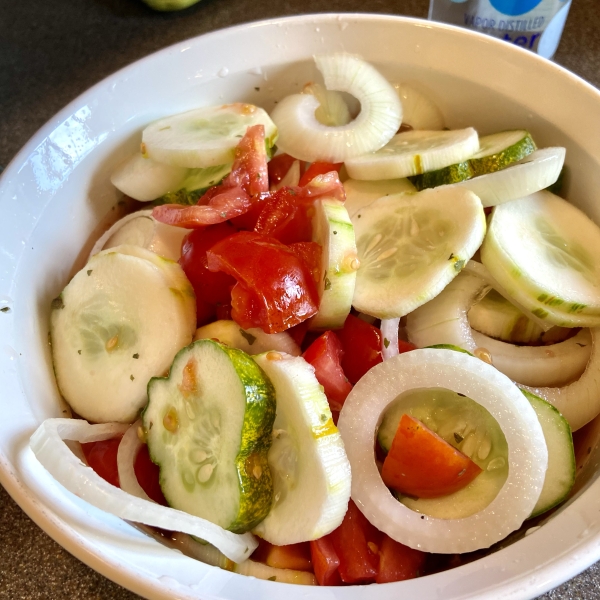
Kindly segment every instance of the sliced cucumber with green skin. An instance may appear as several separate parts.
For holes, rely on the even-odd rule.
[[[480,149],[469,160],[474,176],[495,172],[505,168],[511,164],[521,160],[536,150],[536,146],[529,132],[522,130],[511,130],[485,136],[479,138]]]
[[[349,176],[355,179],[372,180],[402,178],[437,170],[467,160],[480,148],[477,132],[472,128],[462,130],[440,131],[410,131],[397,134],[380,150],[345,160],[345,165]]]
[[[485,216],[479,199],[471,193],[455,193],[454,188],[439,188],[408,195],[395,195],[382,198],[361,210],[353,217],[360,265],[357,276],[353,305],[359,311],[383,319],[403,316],[432,299],[458,274],[480,245],[486,230]]]
[[[352,306],[357,271],[359,267],[354,228],[343,202],[332,199],[325,198],[315,201],[315,214],[313,218],[313,241],[318,242],[322,249],[322,274],[318,289],[320,301],[318,311],[309,323],[310,329],[317,330],[342,328]]]
[[[133,422],[146,402],[146,388],[149,378],[166,373],[177,351],[191,341],[195,323],[195,300],[193,291],[178,264],[162,259],[150,252],[138,249],[164,262],[160,267],[147,259],[110,250],[96,255],[69,283],[58,298],[53,301],[50,322],[53,362],[58,385],[61,393],[77,414],[92,422]]]
[[[232,164],[225,164],[216,166],[197,169],[188,169],[185,179],[176,187],[172,188],[166,193],[155,199],[153,205],[172,204],[195,205],[208,189],[221,183],[224,178],[231,172]]]
[[[118,221],[98,239],[90,253],[90,258],[102,250],[122,245],[132,245],[144,248],[165,258],[177,261],[181,255],[181,249],[183,238],[191,231],[186,229],[165,224],[158,221],[152,217],[152,210],[143,210],[129,214]]]
[[[142,153],[156,161],[169,165],[192,168],[203,168],[229,164],[233,162],[236,147],[248,128],[261,123],[265,128],[265,139],[267,147],[272,147],[277,137],[277,129],[266,112],[262,109],[253,105],[240,103],[201,108],[161,119],[146,127],[142,135]]]
[[[351,218],[361,209],[367,206],[379,198],[386,196],[403,193],[414,193],[417,188],[406,178],[398,179],[371,181],[348,179],[343,183],[346,196],[345,206]]]
[[[486,507],[498,493],[507,479],[509,466],[507,441],[496,420],[483,406],[464,396],[443,388],[412,390],[402,395],[386,410],[377,435],[378,442],[384,451],[388,452],[403,414],[407,414],[419,420],[448,443],[474,461],[483,470],[468,486],[450,495],[433,499],[421,499],[398,496],[400,501],[413,510],[436,518],[455,519],[471,516]]]
[[[420,175],[416,175],[409,178],[411,182],[415,187],[419,191],[426,189],[461,182],[470,179],[473,175],[473,171],[468,160],[436,170],[427,172]]]
[[[571,429],[568,423],[555,407],[529,391],[522,390],[528,400],[535,411],[541,426],[548,450],[548,466],[541,494],[536,505],[533,510],[531,517],[537,516],[547,511],[562,502],[568,495],[575,481],[576,469],[575,457]]]
[[[250,355],[255,355],[271,350],[284,352],[293,356],[299,356],[301,351],[298,345],[287,332],[283,332],[272,334],[265,333],[261,328],[242,329],[238,324],[231,320],[219,320],[197,329],[193,340],[206,339],[212,339],[241,350]]]
[[[562,171],[565,157],[565,149],[560,147],[553,147],[536,150],[523,159],[497,172],[485,174],[460,182],[455,185],[472,191],[479,196],[484,207],[490,207],[524,197],[552,186],[558,179]]]
[[[188,170],[182,167],[169,165],[158,162],[138,152],[119,165],[111,176],[111,183],[122,192],[133,199],[144,202],[152,201],[173,189],[178,189],[186,177]]]
[[[500,294],[492,289],[477,303],[470,308],[468,315],[469,322],[472,328],[479,332],[496,339],[514,344],[518,343],[523,344],[544,344],[561,342],[569,337],[573,331],[569,328],[553,327],[545,331],[536,323],[530,319]]]
[[[235,533],[243,533],[255,527],[268,513],[272,502],[273,483],[267,460],[275,411],[275,395],[271,383],[254,361],[242,351],[208,340],[200,340],[181,350],[174,359],[168,378],[152,378],[148,385],[148,404],[142,416],[151,458],[160,468],[160,483],[164,496],[171,507],[199,516]]]
[[[581,211],[565,200],[546,191],[542,191],[524,198],[495,207],[486,237],[481,249],[481,260],[496,280],[521,304],[538,316],[556,325],[570,327],[591,327],[600,324],[600,261],[594,249],[600,247],[600,228]]]
[[[259,366],[264,370],[274,386],[277,399],[277,414],[273,429],[274,439],[268,458],[274,480],[274,494],[273,505],[267,517],[254,529],[254,533],[271,543],[278,545],[285,545],[317,539],[331,532],[340,525],[346,512],[350,495],[351,472],[341,436],[333,422],[327,399],[314,373],[314,369],[302,358],[274,352],[269,352],[254,357]]]

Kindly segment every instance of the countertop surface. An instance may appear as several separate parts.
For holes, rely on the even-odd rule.
[[[364,12],[405,15],[426,18],[429,0],[330,0],[327,4],[316,0],[202,0],[199,4],[177,13],[156,13],[138,0],[30,0],[17,2],[4,0],[0,4],[0,172],[36,131],[61,108],[89,87],[118,69],[157,50],[184,39],[239,23],[286,15],[322,12]],[[138,597],[96,573],[64,550],[41,531],[0,487],[0,600],[64,599],[131,600]],[[554,60],[600,88],[600,38],[595,27],[600,21],[600,4],[595,0],[574,0],[562,39]],[[588,600],[600,598],[600,562],[574,579],[540,597],[547,600]]]

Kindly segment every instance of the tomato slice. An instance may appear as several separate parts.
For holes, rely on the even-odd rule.
[[[316,284],[320,281],[321,277],[322,247],[317,242],[298,242],[289,244],[289,249],[301,259],[309,269]]]
[[[339,174],[339,172],[343,163],[332,163],[316,161],[312,163],[301,177],[299,183],[300,186],[304,186],[312,181],[317,176],[326,174],[334,171]]]
[[[370,583],[374,581],[377,575],[379,564],[379,557],[378,552],[380,539],[382,534],[370,523],[357,507],[351,499],[346,514],[341,525],[328,536],[331,540],[340,562],[338,569],[342,581],[346,583]]]
[[[117,456],[118,448],[122,436],[117,438],[86,443],[81,444],[82,450],[89,466],[100,476],[106,481],[116,487],[120,487],[117,464]]]
[[[382,361],[382,338],[380,330],[376,327],[349,313],[342,329],[336,331],[344,352],[341,364],[344,371],[350,382],[354,384],[371,368]]]
[[[213,272],[208,269],[207,262],[207,251],[220,241],[236,233],[236,229],[228,223],[220,223],[202,229],[198,229],[193,231],[185,237],[182,246],[182,252],[179,262],[190,282],[196,295],[198,325],[203,324],[215,316],[217,305],[229,305],[231,296],[231,290],[237,281],[231,276],[222,272]]]
[[[232,170],[220,185],[211,187],[195,206],[186,206],[175,204],[168,204],[155,207],[152,214],[155,219],[164,223],[185,228],[194,229],[223,222],[244,214],[250,210],[254,203],[253,199],[268,191],[268,172],[263,125],[255,125],[248,128],[236,149]]]
[[[327,331],[314,341],[303,354],[304,359],[315,368],[315,376],[324,389],[332,411],[339,411],[352,388],[352,384],[348,380],[341,366],[343,347],[333,331]]]
[[[276,239],[254,232],[240,231],[213,246],[207,253],[209,271],[222,271],[231,275],[237,280],[231,294],[232,317],[242,328],[259,327],[269,334],[283,331],[313,316],[318,310],[319,299],[317,289],[310,271],[303,261],[295,255],[293,251]]]
[[[160,471],[158,465],[154,464],[150,458],[149,453],[148,446],[144,444],[139,451],[134,462],[134,470],[139,484],[149,497],[156,502],[164,506],[168,505],[161,489],[159,481]]]
[[[340,564],[340,560],[334,548],[334,547],[329,535],[310,542],[311,559],[315,576],[319,585],[324,586],[340,585],[342,582],[338,569]]]
[[[313,571],[311,559],[311,552],[309,542],[305,542],[280,546],[274,545],[264,540],[260,539],[259,546],[252,555],[252,559],[263,563],[275,568],[288,569],[311,572]]]
[[[417,577],[421,574],[425,564],[427,554],[421,551],[413,549],[396,541],[384,534],[379,547],[379,558],[380,556],[378,571],[375,581],[378,583],[385,583],[405,580]]]
[[[403,414],[389,452],[384,462],[381,476],[387,486],[402,493],[419,498],[434,498],[450,494],[461,489],[467,485],[481,472],[481,468],[468,457],[456,449],[416,419],[409,415]]]
[[[285,153],[282,153],[275,156],[269,161],[268,166],[269,181],[271,186],[272,185],[279,183],[286,175],[293,164],[297,159]],[[304,162],[299,160],[301,171],[302,174]]]

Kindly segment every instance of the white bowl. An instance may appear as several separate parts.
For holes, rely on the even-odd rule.
[[[600,527],[597,499],[600,494],[595,450],[579,475],[578,493],[539,529],[506,548],[465,566],[419,579],[381,586],[310,589],[244,577],[198,563],[157,543],[128,524],[92,508],[54,482],[28,450],[28,438],[43,419],[62,415],[53,375],[47,340],[49,304],[67,282],[94,229],[120,198],[108,181],[112,168],[138,145],[141,128],[153,119],[205,104],[245,100],[271,109],[275,101],[315,77],[312,54],[334,51],[358,53],[376,65],[391,80],[409,81],[421,86],[439,105],[451,127],[475,126],[481,133],[524,127],[530,130],[540,145],[561,145],[567,147],[568,197],[600,223],[600,203],[595,202],[600,184],[600,137],[589,133],[600,130],[600,92],[558,66],[511,45],[461,29],[405,18],[364,15],[318,15],[260,22],[216,32],[167,48],[109,77],[72,102],[35,135],[4,172],[0,184],[0,307],[10,307],[0,315],[0,481],[25,511],[62,546],[104,575],[148,598],[219,598],[253,600],[286,597],[290,600],[335,598],[390,599],[397,597],[452,600],[466,598],[532,598],[567,580],[600,558]]]

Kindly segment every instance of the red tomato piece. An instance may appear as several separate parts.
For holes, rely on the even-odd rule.
[[[202,229],[198,229],[193,231],[185,237],[182,246],[182,253],[179,262],[194,289],[196,296],[198,325],[203,324],[215,316],[217,306],[230,304],[231,290],[236,282],[234,278],[226,273],[209,271],[207,264],[207,251],[220,241],[236,233],[236,229],[228,223],[220,223]]]
[[[117,456],[118,448],[122,436],[117,438],[81,444],[82,449],[89,466],[100,476],[109,483],[116,487],[120,487],[117,464]]]
[[[366,518],[351,499],[346,514],[341,525],[327,536],[331,539],[336,553],[340,561],[338,569],[342,581],[346,583],[370,583],[374,582],[378,572],[379,564],[379,546],[381,534]]]
[[[397,542],[385,534],[384,534],[379,547],[379,554],[380,558],[378,572],[375,581],[378,583],[385,583],[405,580],[417,577],[422,573],[426,558],[426,553],[416,550]]]
[[[344,202],[346,198],[345,190],[339,178],[338,173],[334,171],[315,176],[308,184],[301,188],[303,194],[307,197],[314,199],[321,197],[333,198],[338,200]]]
[[[310,271],[316,284],[320,281],[321,275],[322,248],[317,242],[298,242],[290,244],[289,245],[290,250],[304,262]]]
[[[297,159],[285,153],[282,153],[275,156],[269,161],[268,166],[269,181],[271,186],[272,185],[279,183],[287,174],[289,170]],[[303,161],[299,161],[302,173],[304,163]]]
[[[371,368],[382,361],[382,339],[380,330],[376,327],[351,314],[347,318],[342,329],[335,331],[341,343],[343,350],[342,367],[350,382],[354,384]]]
[[[242,328],[259,327],[269,334],[283,331],[309,318],[317,312],[319,301],[317,289],[308,267],[286,246],[277,240],[254,232],[241,231],[214,245],[207,253],[209,271],[222,271],[231,275],[237,280],[231,294],[232,317]]]
[[[301,177],[299,183],[300,186],[304,186],[312,181],[317,176],[329,173],[333,171],[339,174],[339,172],[343,163],[338,163],[318,162],[318,161],[312,163]]]
[[[481,472],[481,468],[468,457],[452,446],[416,419],[404,413],[401,419],[390,449],[384,462],[381,476],[387,486],[405,494],[420,498],[434,498],[450,494],[461,489],[467,485]]]
[[[338,569],[340,564],[340,560],[334,548],[333,543],[329,535],[310,542],[311,558],[315,576],[319,585],[326,586],[341,585],[342,581]]]
[[[339,411],[352,388],[352,384],[347,379],[341,366],[343,351],[342,346],[334,331],[327,331],[314,341],[303,354],[304,359],[314,367],[317,380],[323,386],[330,405],[331,410]]]
[[[399,354],[410,351],[417,349],[416,345],[410,342],[402,340],[399,340],[398,343],[399,349]]]
[[[167,502],[162,492],[159,481],[160,470],[158,466],[152,462],[149,455],[148,446],[144,444],[140,449],[134,462],[134,470],[139,483],[142,488],[150,498],[159,504],[167,507]]]
[[[240,187],[250,196],[256,196],[269,190],[269,181],[265,140],[264,125],[255,125],[249,127],[235,150],[235,157],[231,172],[223,181],[223,186],[234,187]]]
[[[312,572],[311,554],[309,542],[298,543],[294,544],[279,546],[271,544],[265,540],[259,539],[259,546],[252,555],[252,559],[263,563],[275,568],[288,569],[303,571]]]

